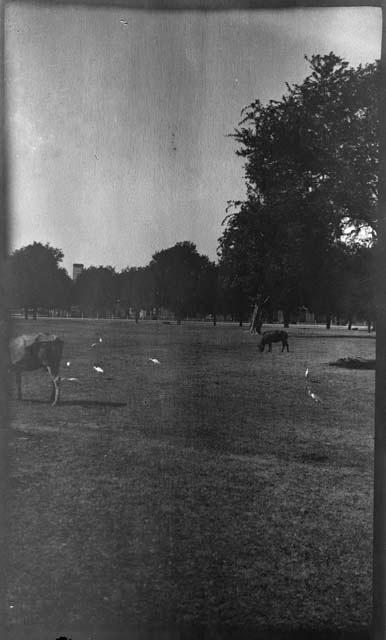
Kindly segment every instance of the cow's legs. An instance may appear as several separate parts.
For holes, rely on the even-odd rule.
[[[272,352],[272,343],[269,343],[269,352]]]
[[[289,346],[287,341],[283,341],[282,344],[282,353],[287,347],[287,352],[289,352]]]
[[[17,398],[18,400],[22,400],[22,394],[21,381],[22,383],[21,376],[21,371],[18,369],[15,370],[15,375],[17,391]]]
[[[51,369],[47,364],[47,370],[51,379],[53,386],[53,387],[50,400],[51,400],[52,404],[52,406],[55,406],[59,400],[60,394],[60,377],[58,376],[54,376],[52,373]]]

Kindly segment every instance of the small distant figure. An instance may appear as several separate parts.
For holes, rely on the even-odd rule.
[[[17,394],[18,400],[22,400],[22,372],[37,370],[41,368],[47,371],[52,382],[51,402],[53,406],[57,404],[60,394],[60,382],[59,371],[62,355],[64,343],[57,335],[39,333],[31,335],[22,335],[11,340],[10,345],[10,352],[11,368],[15,372],[17,388]]]
[[[265,346],[268,345],[269,347],[268,351],[271,352],[272,350],[272,342],[282,342],[282,353],[286,347],[289,353],[288,336],[287,331],[282,331],[276,330],[278,331],[272,331],[264,332],[260,344],[260,351],[264,353]]]

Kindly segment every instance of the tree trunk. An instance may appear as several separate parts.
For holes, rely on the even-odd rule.
[[[326,329],[328,329],[328,331],[331,327],[331,313],[328,313],[326,319]]]
[[[249,329],[251,333],[256,333],[260,334],[261,333],[261,329],[263,322],[262,316],[262,312],[263,311],[259,310],[257,312],[253,314],[250,325],[250,329]]]
[[[283,316],[284,328],[289,328],[290,324],[290,313],[287,311],[283,311]]]
[[[37,310],[38,309],[34,308],[32,310],[32,315],[34,320],[38,319],[37,318]]]
[[[213,316],[213,326],[216,326],[217,320],[216,313],[214,313]]]
[[[256,329],[256,324],[258,320],[259,310],[259,302],[257,301],[254,306],[251,317],[250,325],[249,330],[251,333],[255,333]]]
[[[348,330],[351,330],[352,328],[352,318],[349,318],[348,321]]]
[[[25,320],[28,320],[28,307],[24,307],[24,316]]]
[[[249,329],[250,333],[256,333],[261,334],[261,329],[263,322],[263,312],[264,306],[269,299],[268,295],[263,301],[263,295],[258,293],[256,299],[252,313],[251,318]]]
[[[367,323],[368,333],[372,332],[371,331],[371,320],[367,320]]]

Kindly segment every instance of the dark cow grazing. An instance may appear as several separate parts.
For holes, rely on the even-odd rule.
[[[17,395],[18,399],[22,400],[21,378],[22,372],[37,370],[41,368],[47,370],[52,382],[52,389],[51,398],[52,406],[56,405],[59,399],[60,393],[60,378],[58,374],[61,360],[64,343],[60,338],[54,335],[40,333],[31,335],[22,335],[11,340],[10,345],[10,354],[11,366],[16,375]]]
[[[275,330],[277,331],[270,331],[264,332],[260,344],[260,351],[263,352],[267,343],[269,346],[269,352],[273,351],[272,350],[272,342],[282,342],[282,353],[286,347],[289,353],[288,336],[287,331],[281,331]]]

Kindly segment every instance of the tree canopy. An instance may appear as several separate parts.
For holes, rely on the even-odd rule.
[[[15,251],[10,257],[9,262],[10,284],[10,292],[9,297],[11,306],[19,306],[24,308],[26,317],[30,309],[35,316],[38,308],[68,309],[70,303],[72,282],[67,273],[60,265],[63,259],[63,252],[59,249],[46,244],[36,242]]]
[[[112,266],[100,267],[91,266],[87,269],[84,269],[77,279],[75,283],[74,299],[81,310],[87,314],[97,314],[103,317],[109,314],[112,314],[115,308],[119,294],[118,280],[116,272]]]
[[[125,269],[119,274],[120,304],[128,311],[129,308],[134,309],[137,318],[140,310],[151,313],[156,304],[155,299],[155,286],[153,273],[149,265],[145,267],[133,267]]]
[[[269,295],[275,306],[289,310],[303,303],[313,308],[323,305],[326,312],[331,311],[333,285],[343,234],[350,233],[354,239],[364,230],[371,235],[371,241],[376,238],[377,173],[378,165],[378,64],[369,64],[355,69],[333,54],[322,56],[316,55],[309,58],[310,73],[301,85],[287,85],[287,92],[280,101],[271,101],[264,106],[258,99],[243,110],[243,120],[232,135],[238,144],[237,154],[245,160],[246,198],[242,201],[228,203],[232,210],[226,219],[226,225],[219,243],[220,264],[227,275],[229,286],[242,291],[245,299],[251,301],[257,296]]]
[[[211,312],[215,301],[214,291],[211,287],[215,287],[215,279],[213,273],[214,266],[206,256],[199,254],[194,243],[186,241],[178,243],[172,247],[155,253],[150,264],[151,269],[154,276],[156,306],[161,307],[166,307],[174,312],[179,322],[186,316],[194,316],[198,313]]]

